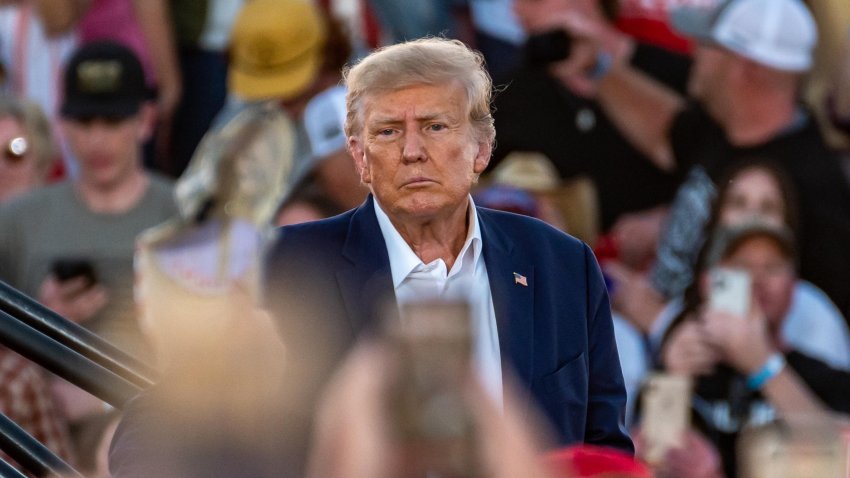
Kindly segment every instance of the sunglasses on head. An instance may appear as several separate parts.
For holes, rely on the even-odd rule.
[[[21,161],[29,150],[30,146],[28,140],[23,137],[14,137],[8,141],[8,142],[5,146],[3,153],[3,157],[11,163],[16,163]]]

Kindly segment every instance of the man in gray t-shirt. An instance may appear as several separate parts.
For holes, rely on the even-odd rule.
[[[64,134],[79,164],[79,176],[66,182],[43,188],[4,205],[0,210],[0,278],[39,300],[65,317],[91,329],[129,353],[145,356],[145,347],[136,320],[133,299],[133,253],[137,234],[177,214],[169,180],[146,173],[142,165],[142,145],[150,133],[154,120],[153,107],[145,102],[146,89],[141,65],[131,51],[115,43],[99,42],[83,46],[72,58],[65,73],[65,98],[62,108]],[[94,284],[78,269],[56,267],[63,261],[84,262],[96,278]]]

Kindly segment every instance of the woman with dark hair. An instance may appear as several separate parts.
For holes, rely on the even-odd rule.
[[[699,292],[698,276],[704,272],[709,239],[718,228],[736,226],[750,222],[758,222],[787,229],[793,240],[799,220],[796,205],[796,194],[785,172],[776,165],[765,159],[755,159],[738,163],[726,172],[719,183],[718,195],[704,235],[706,241],[696,261],[693,283],[686,290],[682,298],[669,303],[654,325],[651,339],[657,346],[661,338],[672,326],[671,319],[676,318],[675,323],[691,312],[703,302]],[[837,369],[850,370],[850,332],[842,315],[826,295],[817,287],[799,278],[795,283],[790,303],[781,321],[781,339],[792,347],[826,363]]]
[[[850,401],[840,399],[841,391],[823,380],[824,369],[843,377],[850,366],[850,334],[839,312],[819,289],[796,277],[798,263],[792,230],[797,223],[794,194],[783,172],[768,161],[755,160],[738,164],[724,175],[707,229],[706,240],[695,266],[694,279],[681,300],[667,311],[672,320],[663,337],[658,358],[662,369],[670,373],[689,376],[694,379],[694,424],[720,452],[727,476],[734,476],[735,446],[739,430],[746,425],[755,425],[772,420],[779,413],[807,412],[820,408],[819,399],[832,408],[847,411]],[[749,299],[749,312],[743,315],[720,311],[711,301],[710,273],[717,266],[745,271],[751,286],[741,295]],[[844,370],[834,371],[829,366]]]

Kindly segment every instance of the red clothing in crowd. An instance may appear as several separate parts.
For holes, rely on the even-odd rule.
[[[73,455],[66,423],[56,406],[46,379],[41,369],[31,362],[7,348],[0,347],[0,412],[20,426],[49,449],[69,464],[74,464]],[[4,454],[0,454],[6,461],[11,460]]]

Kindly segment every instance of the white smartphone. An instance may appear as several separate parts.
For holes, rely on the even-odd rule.
[[[751,277],[746,271],[739,269],[716,267],[710,271],[710,285],[709,308],[737,315],[744,316],[748,313],[751,300]]]
[[[641,436],[644,443],[644,449],[641,453],[643,460],[652,465],[659,465],[663,460],[668,450],[682,443],[684,433],[690,424],[691,382],[690,377],[661,373],[656,373],[649,376],[644,385],[644,393],[642,401]]]

